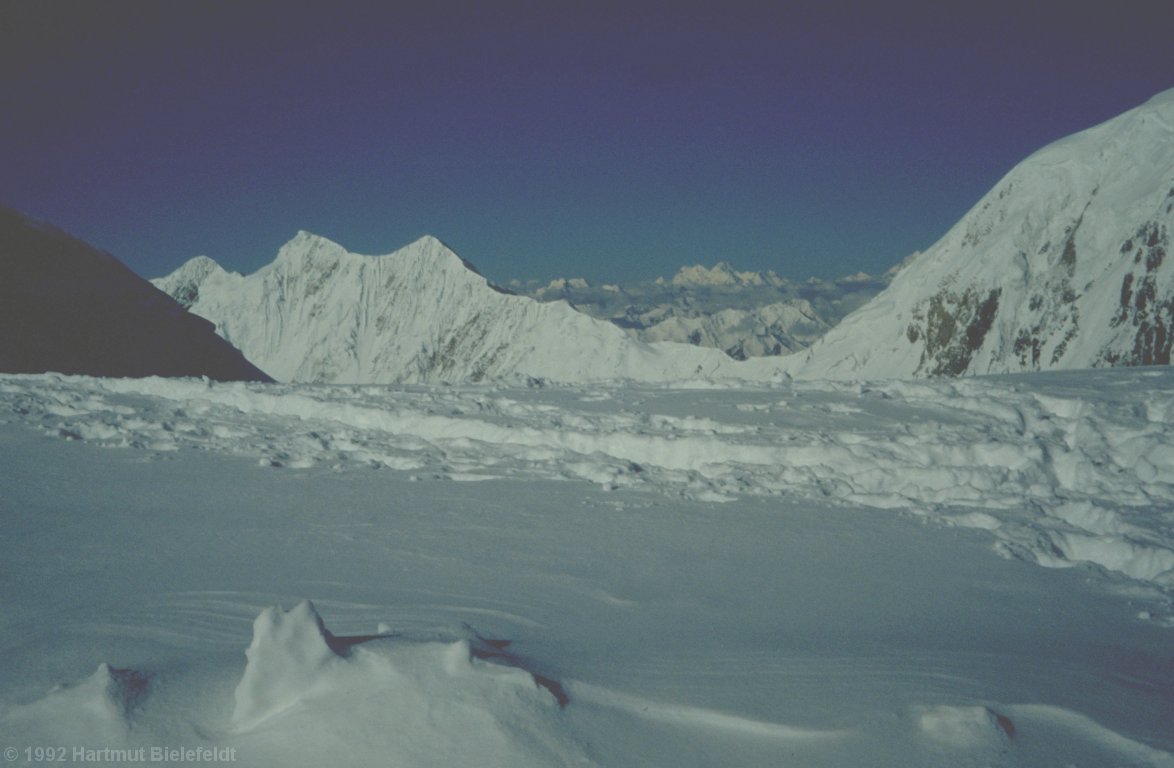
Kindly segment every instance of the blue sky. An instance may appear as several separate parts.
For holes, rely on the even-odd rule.
[[[425,3],[14,0],[0,3],[0,202],[46,220],[111,252],[145,277],[161,275],[201,252],[238,271],[254,271],[300,228],[319,233],[361,253],[386,253],[426,233],[437,235],[493,280],[583,276],[594,282],[622,282],[672,274],[680,265],[725,260],[741,269],[770,269],[794,279],[883,271],[914,250],[927,248],[1012,166],[1045,143],[1111,118],[1174,84],[1168,33],[1174,26],[1174,4],[1160,2],[956,3],[572,2]]]

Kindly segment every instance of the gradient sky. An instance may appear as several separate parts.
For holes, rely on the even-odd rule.
[[[196,254],[207,254],[228,268],[249,273],[267,262],[298,229],[311,230],[361,253],[387,253],[426,233],[437,235],[493,280],[583,276],[594,282],[623,282],[672,274],[680,265],[726,260],[739,269],[771,270],[795,279],[881,271],[934,242],[1012,166],[1046,143],[1113,117],[1174,85],[1174,2],[873,3],[697,2],[285,2],[0,0],[0,202],[60,227],[114,254],[143,276],[160,276]]]

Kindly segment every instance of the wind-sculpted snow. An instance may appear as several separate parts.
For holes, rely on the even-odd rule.
[[[234,692],[235,706],[226,728],[211,735],[214,746],[202,746],[185,757],[166,757],[166,748],[143,737],[159,738],[158,722],[136,723],[138,713],[156,705],[148,676],[136,671],[113,669],[104,662],[88,679],[63,686],[0,719],[0,725],[29,729],[22,736],[40,735],[37,751],[6,753],[8,762],[47,754],[55,762],[92,762],[117,765],[168,762],[243,762],[249,765],[482,765],[509,768],[592,765],[560,719],[560,697],[566,696],[557,683],[523,669],[516,658],[470,630],[464,637],[411,638],[392,632],[355,637],[335,637],[326,627],[313,605],[306,600],[287,611],[276,605],[265,609],[256,617],[246,665]]]
[[[253,640],[247,651],[248,663],[234,694],[236,704],[231,721],[234,741],[243,752],[264,739],[264,724],[283,720],[287,730],[292,723],[316,734],[310,743],[286,744],[285,760],[330,762],[346,752],[355,731],[377,739],[380,760],[392,765],[490,765],[511,766],[590,765],[580,748],[559,724],[559,699],[530,672],[501,661],[506,655],[473,633],[466,637],[414,639],[390,632],[358,637],[336,637],[328,630],[313,605],[306,600],[288,611],[275,606],[266,609],[255,619]],[[322,729],[322,712],[347,712],[347,721],[338,729]],[[357,698],[365,703],[357,714],[351,704]]]
[[[1002,552],[1054,567],[1086,561],[1166,589],[1174,589],[1174,384],[1171,372],[1150,370],[912,383],[842,384],[797,383],[770,388],[706,389],[612,387],[399,389],[376,386],[264,386],[188,380],[101,380],[46,376],[0,378],[0,402],[7,417],[61,437],[160,452],[188,448],[242,455],[266,465],[296,469],[320,466],[343,472],[380,468],[409,472],[418,479],[480,480],[506,478],[585,480],[607,489],[630,489],[706,501],[778,496],[907,511],[936,521],[990,531]]]

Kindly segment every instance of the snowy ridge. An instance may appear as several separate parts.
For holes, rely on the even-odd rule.
[[[742,496],[787,495],[910,512],[947,523],[991,531],[1003,551],[1052,567],[1087,561],[1166,590],[1174,590],[1174,516],[1174,440],[1167,426],[1174,411],[1171,376],[1140,372],[1132,376],[967,381],[937,384],[898,382],[872,387],[798,384],[781,390],[709,391],[708,400],[723,403],[717,417],[674,413],[674,390],[601,390],[404,391],[375,388],[212,386],[196,381],[63,380],[55,377],[0,380],[0,402],[49,433],[111,445],[170,450],[191,446],[249,456],[267,465],[306,468],[322,464],[340,469],[374,466],[463,481],[515,477],[586,480],[606,488],[646,489],[708,501],[727,501]]]
[[[1167,91],[1121,116],[1043,148],[1012,169],[943,239],[901,268],[888,289],[839,324],[807,352],[800,376],[862,379],[943,376],[1124,365],[1169,364],[1174,331],[1174,265],[1166,257],[1174,224],[1174,91]]]
[[[563,382],[623,379],[658,381],[714,376],[765,379],[778,375],[778,367],[738,365],[721,352],[682,345],[649,345],[631,339],[618,328],[577,312],[564,303],[542,303],[495,289],[469,265],[435,238],[427,237],[384,257],[356,255],[325,239],[302,231],[281,249],[275,261],[249,277],[234,275],[209,266],[203,257],[155,284],[192,301],[191,311],[214,322],[218,332],[280,381],[350,383],[452,382],[532,378]]]

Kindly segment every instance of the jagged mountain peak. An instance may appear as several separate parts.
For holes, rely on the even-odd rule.
[[[286,270],[301,270],[315,264],[323,267],[346,261],[354,264],[369,263],[376,260],[390,260],[406,264],[413,264],[423,269],[438,270],[453,269],[470,272],[481,278],[481,272],[471,263],[461,257],[437,237],[427,234],[392,252],[379,255],[364,255],[351,252],[337,242],[305,230],[300,230],[293,238],[280,248],[276,258],[267,268]]]
[[[185,309],[189,309],[198,299],[201,287],[210,280],[239,278],[239,274],[227,272],[213,259],[205,255],[199,255],[190,259],[166,277],[150,280],[153,285],[171,296]]]
[[[679,345],[650,345],[630,338],[615,325],[583,315],[564,303],[542,303],[498,289],[437,238],[427,236],[385,256],[362,256],[310,233],[298,233],[271,264],[246,277],[208,279],[195,290],[192,311],[214,321],[218,333],[242,348],[279,380],[354,383],[458,381],[529,377],[568,382],[623,378],[660,380],[719,375],[766,378],[779,372],[769,364],[740,366],[735,373],[733,360],[718,350]],[[171,275],[156,284],[176,288]]]
[[[186,262],[172,274],[199,281],[206,279],[210,275],[220,273],[227,273],[219,263],[207,255],[197,255]]]
[[[297,234],[280,248],[275,259],[269,266],[274,267],[291,267],[297,269],[312,262],[335,261],[350,255],[342,246],[327,238],[301,229]]]

